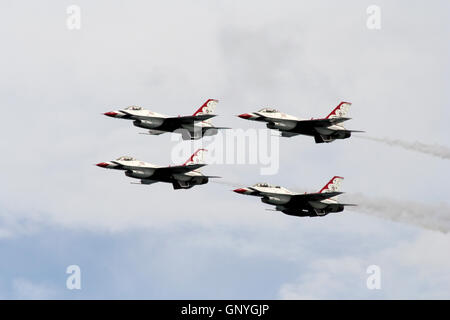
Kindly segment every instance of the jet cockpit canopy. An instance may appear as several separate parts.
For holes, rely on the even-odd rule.
[[[275,109],[271,108],[266,108],[268,107],[264,108],[263,108],[257,112],[273,113],[279,113],[279,111]]]
[[[125,110],[129,110],[138,111],[142,110],[142,107],[133,105],[134,106],[130,106],[125,109]]]
[[[254,187],[258,187],[273,188],[280,188],[282,187],[278,186],[271,185],[267,183],[258,183],[254,185]]]
[[[117,159],[115,160],[120,161],[135,161],[136,159],[132,157],[126,156],[122,156]]]

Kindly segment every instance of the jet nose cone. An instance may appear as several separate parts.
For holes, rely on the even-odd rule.
[[[109,112],[104,113],[104,115],[111,117],[115,117],[119,114],[117,112],[111,111]]]
[[[238,115],[238,117],[242,118],[243,119],[249,119],[253,117],[253,115],[246,113]]]
[[[239,188],[234,190],[233,191],[240,194],[244,194],[248,191],[244,188]]]
[[[95,165],[99,167],[105,168],[109,166],[109,164],[104,162],[102,162]]]

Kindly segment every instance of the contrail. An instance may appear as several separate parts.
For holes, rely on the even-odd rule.
[[[431,230],[440,231],[446,233],[450,231],[450,208],[447,204],[431,205],[422,204],[414,202],[397,200],[382,198],[368,197],[362,194],[349,194],[344,196],[349,202],[358,204],[358,207],[347,207],[346,210],[350,210],[375,216],[398,222],[410,224]]]
[[[384,143],[391,146],[397,146],[405,149],[427,154],[445,159],[450,159],[450,148],[444,146],[433,144],[427,144],[419,142],[409,142],[396,139],[382,138],[373,137],[369,136],[355,135],[355,137],[368,140],[380,142]]]

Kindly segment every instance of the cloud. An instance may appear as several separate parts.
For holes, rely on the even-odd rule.
[[[13,212],[6,210],[3,207],[0,211],[0,240],[5,239],[23,236],[31,235],[35,233],[40,229],[43,224],[43,217],[39,214],[23,214],[17,212]]]
[[[50,299],[58,297],[56,290],[45,284],[35,283],[23,278],[17,278],[13,280],[12,287],[12,291],[11,298],[15,299],[28,300],[35,300]]]
[[[450,236],[431,232],[424,232],[411,241],[402,241],[395,243],[392,247],[384,248],[380,250],[364,252],[356,257],[347,257],[318,259],[307,264],[306,269],[301,274],[296,281],[285,283],[279,288],[279,298],[284,299],[449,299],[450,275],[447,270],[450,266],[450,258],[442,253],[450,249]],[[381,290],[369,290],[366,286],[366,281],[369,276],[366,272],[370,265],[379,265],[381,272]]]
[[[26,279],[36,286],[58,290],[55,294],[60,299],[145,298],[217,298],[221,299],[240,298],[244,299],[257,298],[274,299],[281,283],[293,280],[309,261],[337,258],[343,255],[359,256],[362,249],[372,250],[390,246],[402,239],[408,238],[411,231],[396,224],[387,229],[385,222],[361,215],[349,217],[330,216],[331,219],[299,219],[269,212],[259,211],[261,219],[271,219],[273,223],[246,225],[199,226],[195,223],[175,224],[169,228],[134,228],[124,232],[89,232],[52,226],[47,226],[31,236],[2,239],[3,255],[9,258],[0,260],[0,295],[10,297],[14,291],[11,286],[12,279]],[[65,289],[67,265],[78,264],[81,269],[82,291]],[[353,222],[358,223],[358,229],[354,230]],[[364,238],[364,246],[359,242]]]
[[[344,257],[339,259],[320,259],[311,263],[308,267],[308,271],[303,274],[297,282],[283,284],[278,292],[281,299],[296,300],[327,299],[334,299],[339,298],[344,299],[359,298],[355,292],[360,291],[363,283],[364,268],[360,259],[352,257]]]

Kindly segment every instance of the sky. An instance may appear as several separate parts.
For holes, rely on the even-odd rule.
[[[0,95],[2,101],[0,207],[0,299],[450,299],[450,212],[448,200],[449,159],[375,141],[388,138],[412,144],[417,143],[449,148],[449,98],[449,1],[315,1],[154,1],[2,1],[0,5],[1,66]],[[222,181],[175,192],[169,184],[135,186],[121,173],[103,170],[93,164],[126,155],[160,165],[173,164],[172,151],[180,142],[170,135],[146,136],[128,122],[104,117],[102,113],[132,104],[169,115],[192,114],[208,98],[220,99],[213,124],[246,130],[265,127],[261,124],[243,120],[234,116],[269,106],[302,118],[324,117],[341,101],[352,101],[347,128],[366,131],[371,140],[356,137],[327,144],[315,144],[312,138],[300,136],[279,140],[279,169],[274,175],[261,175],[259,164],[212,164],[202,169],[206,174],[223,176]],[[297,218],[266,210],[269,206],[256,199],[233,193],[234,186],[245,186],[264,181],[299,191],[319,190],[333,175],[344,176],[345,201],[361,206],[320,218]],[[81,271],[81,290],[68,290],[66,268],[77,264]],[[81,29],[69,31],[66,21],[70,4],[81,8]],[[381,289],[371,290],[366,286],[369,265],[380,266]],[[367,9],[371,4],[380,7],[381,29],[367,28]]]

